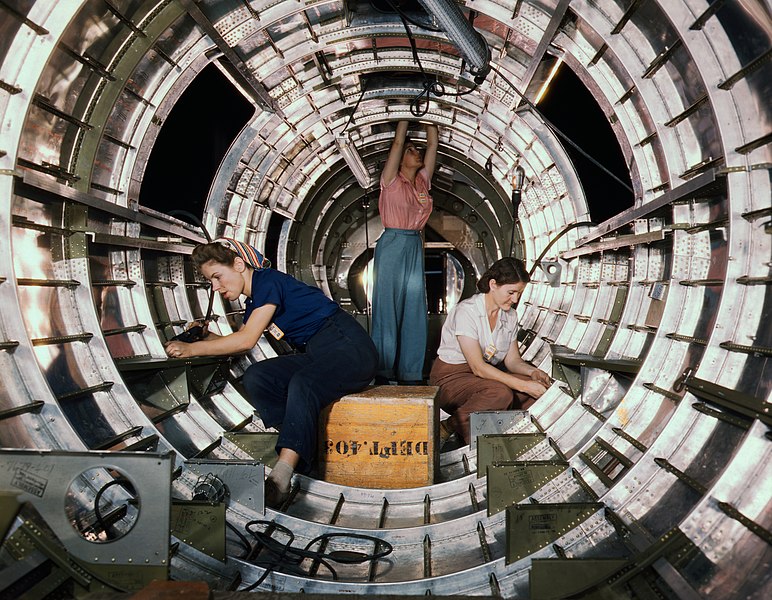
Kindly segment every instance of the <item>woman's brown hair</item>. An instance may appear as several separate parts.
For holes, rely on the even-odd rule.
[[[495,262],[485,271],[477,283],[477,289],[484,294],[490,291],[490,281],[495,280],[498,285],[512,284],[521,282],[526,283],[530,282],[530,277],[522,260],[510,257],[505,257]]]
[[[196,269],[200,271],[203,265],[211,261],[228,266],[233,266],[237,254],[232,250],[228,248],[224,245],[217,242],[202,244],[197,245],[193,250],[191,257]]]

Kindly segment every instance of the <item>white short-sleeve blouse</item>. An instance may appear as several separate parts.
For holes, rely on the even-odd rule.
[[[496,365],[503,361],[512,343],[516,340],[518,317],[514,308],[508,311],[499,310],[499,317],[492,332],[485,309],[485,294],[479,293],[457,304],[448,315],[442,329],[440,345],[438,351],[438,357],[443,361],[449,364],[462,364],[467,362],[460,347],[457,336],[461,335],[478,340],[483,356],[487,362]]]

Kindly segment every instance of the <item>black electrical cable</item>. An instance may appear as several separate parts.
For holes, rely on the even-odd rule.
[[[241,559],[245,559],[249,556],[252,551],[252,547],[248,540],[236,527],[226,520],[226,526],[233,531],[233,533],[237,536],[245,551],[242,555],[237,558]]]
[[[498,69],[491,64],[491,69],[499,75],[522,100],[534,111],[555,134],[566,142],[575,149],[592,163],[616,181],[630,192],[634,194],[634,190],[632,188],[585,151],[550,121],[544,115],[526,96],[522,94],[506,76]]]
[[[213,306],[215,294],[214,289],[210,286],[208,302],[207,308],[204,319],[204,325],[194,325],[187,330],[176,336],[172,339],[186,342],[193,342],[202,339],[206,326],[212,318]],[[199,217],[188,211],[184,210],[173,210],[166,213],[171,216],[186,216],[199,226],[203,233],[208,243],[212,243],[213,239]]]
[[[257,588],[268,576],[285,558],[294,539],[294,535],[291,530],[273,521],[266,521],[256,520],[248,522],[245,526],[246,531],[250,533],[257,541],[259,545],[273,555],[273,560],[270,561],[263,574],[252,584],[242,590],[248,592]],[[284,544],[277,542],[268,532],[258,531],[254,531],[250,528],[256,525],[265,525],[267,529],[271,531],[278,529],[290,539]]]
[[[166,213],[170,216],[185,216],[194,222],[195,225],[199,226],[208,242],[210,243],[213,241],[208,231],[199,217],[192,213],[188,211],[184,210],[179,210],[175,209]]]
[[[345,533],[325,533],[313,539],[303,548],[292,547],[295,536],[288,528],[274,521],[255,520],[247,523],[245,528],[272,557],[268,560],[264,572],[259,579],[246,588],[239,591],[251,591],[257,588],[277,566],[284,563],[285,568],[294,566],[299,575],[310,576],[298,567],[306,558],[325,566],[330,572],[334,580],[338,579],[337,573],[328,561],[344,564],[360,564],[366,562],[372,562],[388,556],[393,550],[391,544],[379,538],[363,534]],[[310,549],[314,544],[327,542],[337,538],[354,539],[373,542],[378,551],[371,553],[362,553],[351,551],[335,551],[329,552]],[[254,526],[263,526],[272,531],[277,530],[286,535],[289,540],[285,543],[279,542],[265,531],[254,530]]]
[[[369,209],[370,203],[369,194],[365,193],[362,203],[364,214],[365,233],[366,243],[365,256],[368,256],[370,246],[369,237],[369,229],[368,225],[369,219]],[[371,325],[370,323],[371,317],[370,304],[367,286],[368,282],[372,276],[371,272],[369,277],[365,279],[365,301],[366,323],[366,327],[368,335],[370,334]],[[366,274],[369,264],[369,258],[364,266]]]
[[[130,494],[134,495],[134,488],[129,479],[122,477],[118,477],[104,484],[96,493],[94,501],[94,510],[96,521],[106,533],[109,525],[104,522],[99,505],[101,499],[106,490],[115,485],[125,485],[127,490]]]
[[[418,66],[424,81],[424,89],[410,102],[410,110],[413,115],[420,118],[428,113],[429,103],[432,93],[437,97],[448,96],[457,98],[471,93],[476,90],[477,84],[462,92],[452,93],[446,93],[444,86],[440,81],[431,81],[425,71],[419,57],[416,44],[409,26],[409,17],[393,4],[391,0],[386,0],[388,4],[392,7],[399,17],[403,24],[411,47],[414,61]],[[425,107],[421,108],[421,104],[423,96],[426,96]]]
[[[367,90],[368,84],[368,80],[365,78],[363,87],[359,97],[346,124],[341,132],[344,133],[353,120],[360,103],[362,100]]]
[[[512,230],[511,234],[510,247],[509,256],[513,256],[514,243],[515,239],[515,230],[517,226],[518,218],[514,213],[512,221]]]
[[[582,221],[569,224],[554,237],[541,252],[529,271],[529,276],[533,275],[538,265],[549,250],[563,235],[576,228],[582,226],[594,226],[598,224],[591,221]]]
[[[411,31],[408,25],[408,21],[422,28],[423,26],[412,21],[408,15],[402,11],[389,0],[386,0],[399,16],[405,29],[408,39],[410,43],[414,61],[418,66],[421,73],[424,78],[424,91],[414,100],[418,105],[417,100],[425,93],[428,97],[432,92],[436,97],[447,96],[458,98],[469,94],[475,91],[478,86],[477,82],[470,88],[461,92],[451,93],[445,92],[444,85],[437,81],[431,82],[428,77],[418,56],[417,47]],[[430,31],[441,32],[445,31],[441,29],[429,29]],[[477,75],[474,69],[469,68],[473,75]],[[422,116],[427,112],[425,111],[420,115],[415,116]],[[411,113],[412,111],[412,102],[411,104]]]
[[[433,91],[436,95],[441,96],[444,92],[444,88],[440,82],[431,82],[425,72],[417,52],[417,47],[408,23],[403,13],[389,0],[386,1],[394,8],[401,20],[405,29],[408,40],[410,44],[414,61],[418,66],[424,81],[423,85],[424,89],[410,102],[410,110],[413,115],[417,117],[423,116],[428,112],[430,96]],[[426,94],[426,105],[422,110],[421,106],[421,100]]]

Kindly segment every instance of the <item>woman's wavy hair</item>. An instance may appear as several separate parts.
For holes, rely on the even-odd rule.
[[[510,257],[505,257],[495,262],[485,271],[477,283],[477,289],[484,294],[490,291],[490,281],[495,280],[498,285],[512,284],[521,282],[526,283],[530,282],[530,277],[522,260]]]
[[[217,242],[211,242],[213,243],[199,244],[193,250],[191,257],[196,269],[200,271],[202,266],[208,262],[213,261],[220,264],[228,266],[233,266],[237,255],[234,251],[228,248],[224,245]]]

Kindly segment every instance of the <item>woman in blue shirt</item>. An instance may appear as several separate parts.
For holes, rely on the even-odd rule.
[[[309,472],[316,454],[318,417],[323,408],[343,396],[363,389],[373,378],[378,362],[377,352],[368,334],[351,315],[343,310],[319,289],[305,284],[284,273],[264,267],[263,258],[254,248],[235,240],[222,238],[212,243],[197,246],[192,253],[193,263],[225,300],[234,301],[246,295],[246,307],[243,327],[230,335],[220,336],[210,332],[203,340],[191,343],[172,341],[165,346],[169,357],[186,357],[208,355],[226,355],[245,352],[254,347],[264,332],[289,342],[302,352],[260,361],[250,366],[243,376],[243,382],[251,402],[267,427],[277,427],[280,431],[277,444],[278,460],[265,482],[266,506],[279,509],[289,495],[291,478],[294,471]]]

